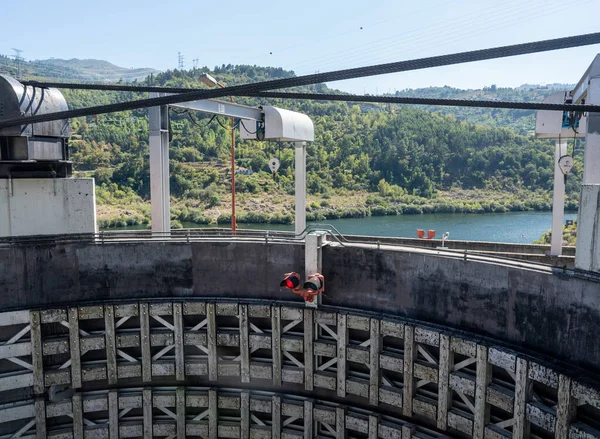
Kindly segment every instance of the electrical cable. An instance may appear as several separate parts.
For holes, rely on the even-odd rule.
[[[218,117],[215,117],[218,115],[215,115],[213,116],[220,126],[224,129],[228,131],[232,131],[236,129],[235,128],[239,127],[239,122],[240,124],[241,119],[235,124],[233,128],[227,127],[224,125],[223,124]]]
[[[177,111],[175,108],[171,107],[170,109],[173,113],[178,114],[183,114],[188,113],[188,110]]]
[[[514,56],[590,45],[600,43],[600,32],[540,41],[437,56],[328,72],[241,85],[209,90],[201,90],[174,95],[143,99],[118,103],[32,116],[11,118],[0,121],[0,129],[19,125],[43,122],[90,115],[137,109],[226,96],[241,96],[245,94],[307,85],[408,71]]]
[[[248,132],[250,134],[257,134],[258,130],[253,132],[249,131],[246,127],[242,120],[240,118],[240,122],[243,127],[247,133]]]
[[[318,40],[314,40],[308,43],[311,45],[311,51],[313,46],[318,46],[324,41],[329,40],[333,38],[337,38],[344,37],[350,34],[360,32],[365,28],[369,28],[381,25],[387,23],[392,22],[397,22],[397,17],[393,16],[395,17],[374,23],[368,23],[360,27],[360,29],[356,28],[342,33],[337,32],[327,35],[323,37]],[[275,49],[274,52],[278,55],[287,52],[291,49],[295,49],[300,47],[305,48],[307,47],[307,44],[303,44],[299,45],[296,45],[284,47],[283,49]],[[438,7],[443,6],[454,2],[454,0],[449,0],[433,6]],[[416,14],[412,13],[413,14],[404,15],[402,20],[407,20]],[[273,63],[273,58],[269,57],[269,63]]]
[[[204,128],[204,126],[197,121],[193,116],[191,112],[189,112],[187,113],[188,117],[193,124],[199,127]],[[217,115],[215,113],[209,120],[206,124],[206,125],[210,125]]]
[[[473,32],[472,29],[462,31],[455,34],[451,34],[446,37],[444,31],[440,34],[438,31],[439,38],[435,39],[428,38],[432,42],[427,46],[427,38],[424,43],[420,41],[415,45],[408,44],[401,46],[404,48],[409,47],[413,50],[405,50],[398,52],[396,48],[402,45],[397,44],[389,50],[380,50],[376,52],[383,52],[379,55],[373,58],[373,52],[369,52],[362,56],[352,58],[354,66],[360,62],[379,63],[386,62],[392,56],[396,57],[403,56],[410,56],[415,53],[422,53],[433,46],[434,48],[445,47],[454,43],[466,40],[473,40],[477,35],[488,34],[493,31],[496,32],[501,29],[513,26],[518,23],[524,21],[530,22],[531,20],[536,19],[571,8],[572,4],[562,4],[552,9],[544,7],[543,13],[526,19],[516,20],[510,20],[502,24],[498,25],[496,20],[492,19],[487,22],[488,26],[482,29],[480,27],[479,32]],[[577,0],[571,3],[574,4],[578,3],[582,0]],[[479,22],[478,20],[478,24],[485,24],[485,21]],[[419,38],[417,36],[412,39]],[[349,68],[352,64],[347,66]]]

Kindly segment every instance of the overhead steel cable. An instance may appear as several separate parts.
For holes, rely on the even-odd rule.
[[[228,96],[242,96],[243,94],[336,81],[393,73],[485,60],[584,46],[600,43],[600,32],[569,37],[520,44],[417,59],[307,75],[209,90],[201,90],[168,96],[144,99],[119,103],[33,116],[8,119],[0,122],[0,129],[13,126],[84,116],[152,107],[190,101]]]
[[[82,83],[66,83],[58,82],[38,81],[32,80],[30,81],[20,81],[23,85],[47,88],[57,88],[68,89],[89,90],[110,91],[133,92],[151,92],[174,93],[187,93],[197,91],[207,91],[207,89],[195,88],[162,87],[156,86],[132,86],[126,85],[104,84]]]
[[[565,111],[588,112],[600,112],[600,105],[553,104],[545,103],[505,101],[452,99],[385,96],[345,95],[310,93],[280,92],[260,92],[244,94],[244,96],[253,97],[308,100],[337,101],[375,103],[402,104],[446,106],[519,109],[534,110],[550,110]]]
[[[278,99],[289,99],[375,103],[425,105],[494,108],[537,110],[592,112],[600,112],[600,106],[594,105],[556,104],[533,102],[451,99],[385,96],[341,94],[303,93],[293,92],[246,92],[237,96]],[[25,81],[29,85],[36,85],[46,87],[55,87],[63,84],[67,88],[112,91],[131,91],[132,86],[112,85],[80,84],[67,84],[31,81]],[[185,93],[197,90],[188,88],[158,87],[141,87],[135,87],[140,92],[156,92]]]

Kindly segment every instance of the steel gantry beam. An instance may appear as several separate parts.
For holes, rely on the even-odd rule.
[[[175,104],[171,104],[170,107],[189,110],[198,111],[205,113],[250,120],[261,120],[262,116],[262,112],[260,109],[234,103],[212,99],[208,99]]]

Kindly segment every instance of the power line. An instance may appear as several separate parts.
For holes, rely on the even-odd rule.
[[[33,116],[8,119],[0,122],[0,129],[13,126],[99,114],[145,108],[203,99],[217,98],[227,96],[241,96],[247,94],[293,87],[393,73],[500,58],[590,45],[600,43],[600,33],[586,34],[549,40],[492,48],[390,63],[362,67],[281,79],[221,88],[210,90],[200,90],[168,96],[119,103]]]
[[[509,13],[523,8],[520,0],[508,0],[507,2],[486,11],[472,11],[465,15],[450,19],[446,19],[399,34],[375,40],[355,47],[339,50],[334,54],[325,54],[318,56],[312,56],[306,61],[294,65],[294,71],[313,71],[315,65],[332,64],[338,64],[347,60],[354,62],[358,59],[362,59],[382,50],[388,51],[392,45],[415,48],[411,41],[418,41],[419,44],[431,42],[434,35],[441,32],[445,35],[454,28],[461,30],[467,28],[464,23],[469,22],[468,30],[472,28],[475,23],[479,24],[483,17],[489,15],[496,21],[500,18],[498,13]],[[509,2],[514,3],[519,7],[515,8]]]
[[[321,62],[321,65],[327,68],[353,67],[362,63],[380,63],[388,61],[391,56],[411,56],[415,53],[422,53],[433,46],[438,48],[459,41],[472,38],[477,35],[513,25],[518,22],[519,14],[505,14],[511,10],[504,10],[500,13],[492,14],[486,18],[483,14],[475,20],[479,27],[471,26],[460,26],[460,21],[453,26],[449,22],[440,30],[430,32],[424,37],[418,32],[410,37],[401,39],[397,41],[381,44],[379,49],[368,47],[362,51],[355,50],[348,56],[331,56]],[[551,3],[547,1],[542,1],[543,8],[534,4],[528,4],[529,9],[522,12],[529,12],[542,11],[545,15],[572,7],[572,5],[562,3],[550,10]],[[302,71],[313,71],[314,63],[298,70]],[[576,0],[570,3],[577,3],[582,0]],[[472,31],[478,28],[479,32]],[[403,48],[399,53],[398,48]],[[501,20],[506,17],[509,20]],[[449,33],[453,29],[457,31]],[[531,16],[527,19],[536,18]],[[294,67],[298,71],[297,66]]]

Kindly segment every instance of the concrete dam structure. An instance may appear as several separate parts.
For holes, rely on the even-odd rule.
[[[320,306],[312,308],[279,284],[284,272],[302,271],[306,261],[304,241],[273,237],[195,238],[175,233],[168,239],[102,239],[69,237],[11,240],[0,243],[0,428],[0,438],[114,438],[118,437],[295,438],[600,438],[600,336],[600,279],[588,273],[456,252],[354,242],[330,242],[321,248],[318,258],[327,285]]]

